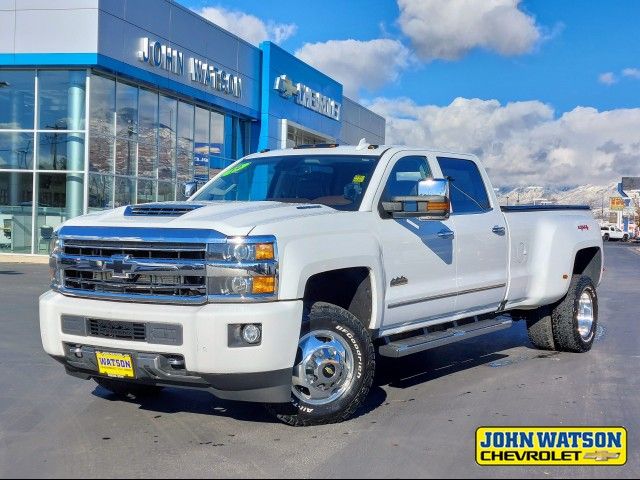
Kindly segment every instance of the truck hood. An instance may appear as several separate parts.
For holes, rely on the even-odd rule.
[[[269,201],[251,202],[236,202],[223,201],[219,202],[167,202],[131,207],[124,207],[113,210],[98,212],[75,218],[66,222],[64,226],[89,227],[128,227],[215,230],[227,236],[246,236],[258,225],[305,217],[327,215],[341,213],[336,210],[323,205],[295,204]],[[174,209],[187,211],[179,214],[175,213],[164,214],[163,211]]]

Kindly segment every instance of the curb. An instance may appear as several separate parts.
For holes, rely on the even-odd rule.
[[[29,264],[40,264],[45,265],[49,263],[49,257],[45,255],[31,255],[9,254],[0,254],[0,263],[6,263]]]

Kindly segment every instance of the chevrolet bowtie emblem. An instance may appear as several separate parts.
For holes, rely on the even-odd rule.
[[[585,454],[583,458],[593,460],[600,462],[606,462],[610,460],[617,459],[620,457],[620,453],[611,453],[607,451],[595,451],[597,452],[589,453]]]
[[[294,85],[291,79],[289,79],[286,75],[282,75],[276,78],[276,79],[274,88],[278,91],[283,98],[290,98],[293,96],[297,95],[299,90],[297,85]]]
[[[110,260],[106,261],[104,265],[104,270],[112,271],[112,277],[120,279],[129,279],[136,270],[136,263],[131,261],[132,260],[130,255],[113,255]]]

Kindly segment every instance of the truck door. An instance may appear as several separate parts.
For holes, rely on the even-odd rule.
[[[452,221],[423,221],[418,218],[400,219],[393,219],[380,208],[380,203],[396,196],[417,195],[417,182],[433,175],[427,156],[405,151],[393,158],[388,167],[385,179],[382,184],[384,188],[377,201],[379,218],[376,222],[378,235],[382,246],[382,254],[386,278],[385,310],[383,328],[395,327],[450,315],[453,310],[456,291],[456,240]]]
[[[506,294],[508,271],[508,238],[505,219],[499,207],[492,204],[490,195],[486,188],[489,184],[474,161],[460,158],[438,157],[438,163],[443,175],[450,178],[450,192],[452,208],[451,218],[456,235],[457,283],[459,291],[455,303],[455,313],[471,313],[498,309]]]

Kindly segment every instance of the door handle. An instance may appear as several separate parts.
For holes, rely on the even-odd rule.
[[[506,231],[505,227],[502,227],[498,225],[497,225],[492,228],[492,232],[498,235],[505,235]]]
[[[438,237],[445,239],[449,239],[454,237],[454,232],[451,230],[441,230],[441,231],[437,233]]]

